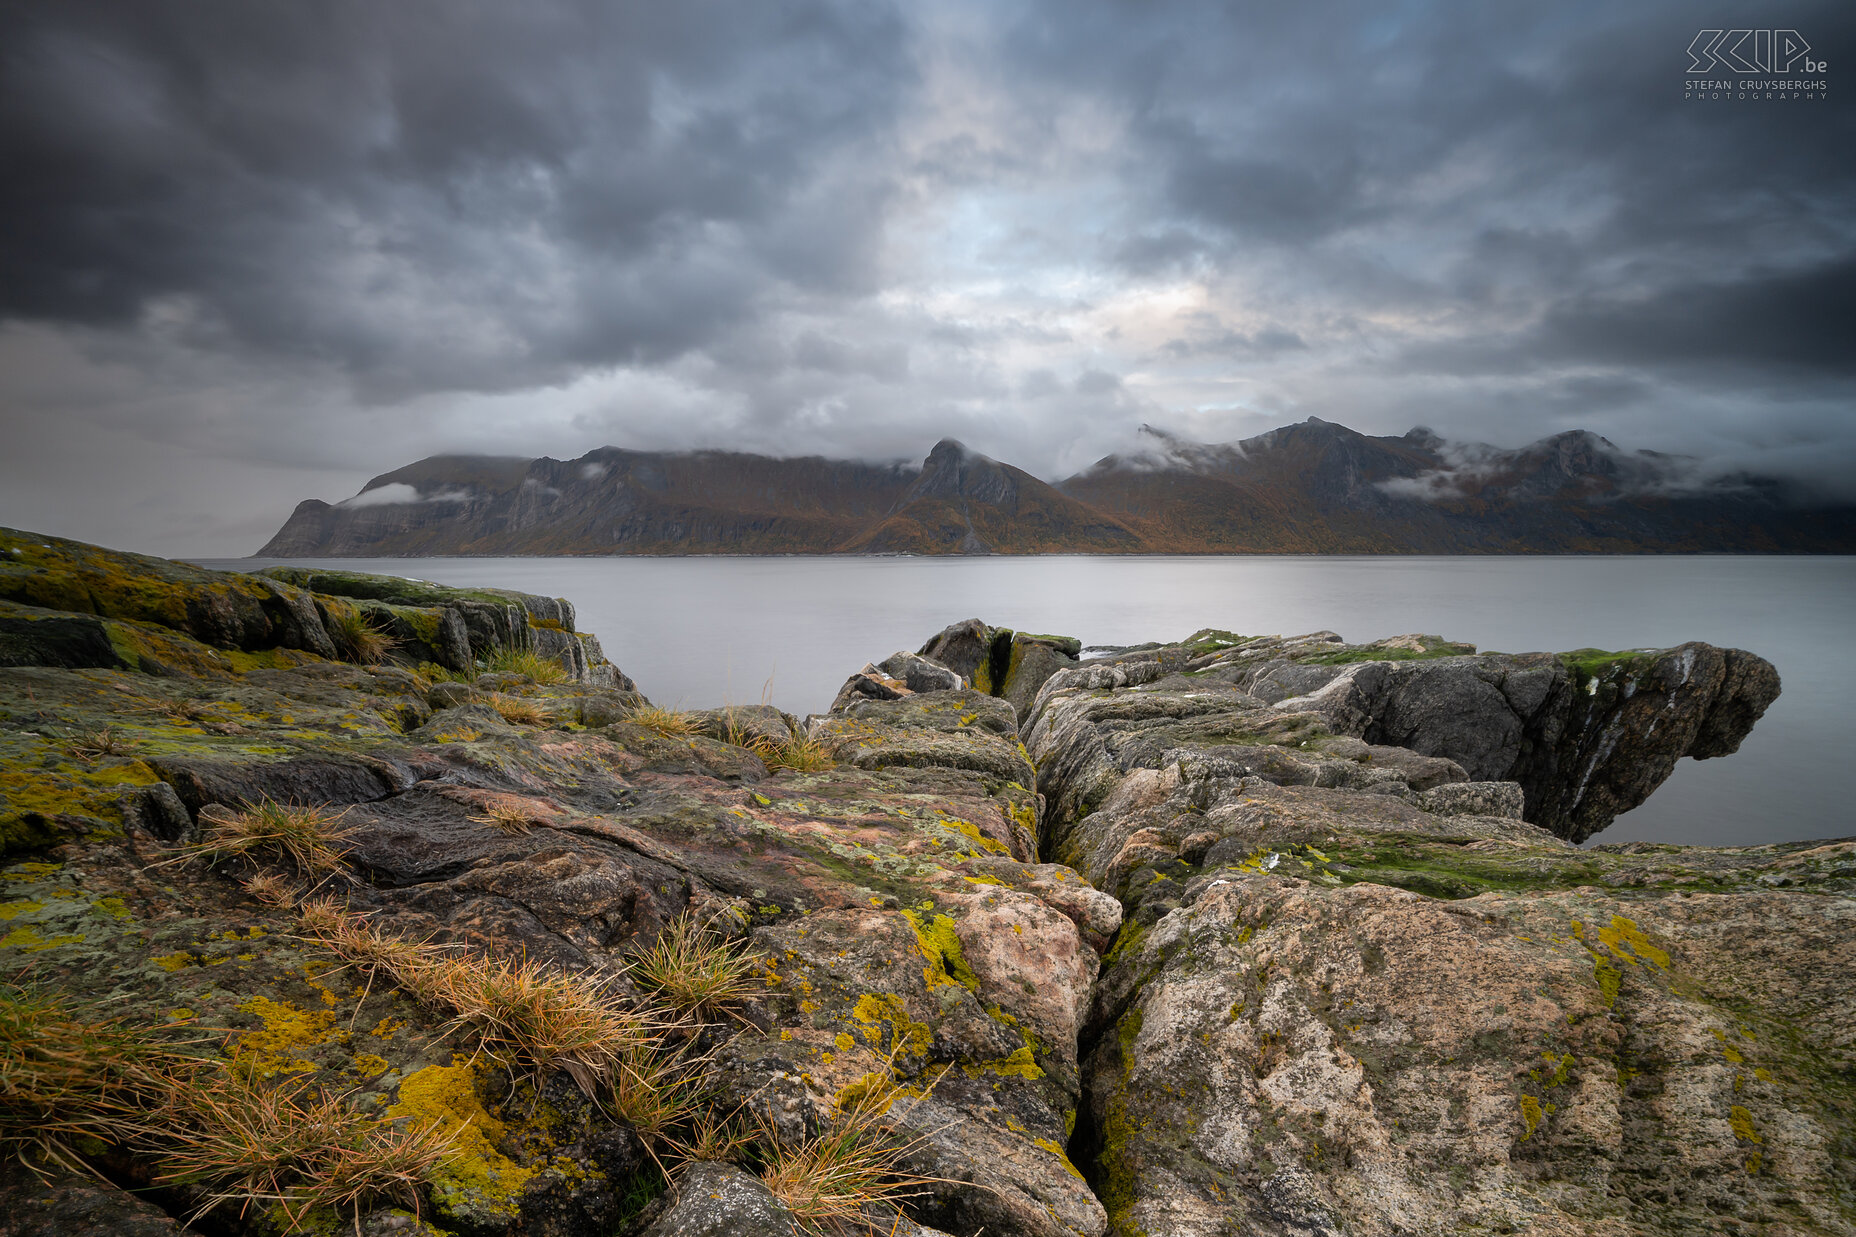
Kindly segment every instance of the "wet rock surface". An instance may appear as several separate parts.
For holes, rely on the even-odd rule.
[[[670,716],[649,703],[577,633],[565,602],[318,572],[268,580],[171,578],[180,608],[131,610],[56,574],[133,570],[139,561],[80,546],[36,562],[48,579],[6,586],[16,608],[85,595],[95,609],[46,612],[98,634],[117,660],[50,655],[0,671],[1,963],[124,1014],[203,1028],[237,1069],[339,1089],[359,1108],[461,1131],[412,1218],[383,1208],[357,1218],[367,1232],[618,1235],[794,1230],[746,1162],[692,1166],[677,1193],[636,1205],[656,1169],[635,1129],[588,1102],[564,1074],[513,1079],[474,1054],[440,1011],[344,966],[250,881],[255,866],[177,861],[205,815],[271,801],[326,805],[344,829],[343,901],[403,936],[500,958],[529,957],[632,994],[635,958],[684,916],[719,926],[757,959],[751,995],[692,1030],[714,1113],[749,1112],[780,1140],[804,1140],[878,1088],[922,1193],[876,1230],[1001,1237],[1179,1233],[1851,1231],[1856,841],[1724,849],[1571,846],[1655,787],[1677,756],[1731,752],[1778,690],[1770,666],[1736,649],[1500,656],[1417,636],[1354,647],[1331,635],[1247,640],[1220,632],[1083,659],[1078,641],[962,623],[858,673],[829,714],[802,720],[764,706]],[[255,652],[202,641],[183,595],[197,585],[210,599],[293,593],[295,622],[353,603],[452,615],[473,652],[470,670],[449,672],[417,630],[372,667],[277,643]],[[176,1199],[31,1177],[8,1185],[10,1232],[174,1231]],[[480,644],[553,657],[561,682],[476,665]],[[64,646],[0,641],[9,659]]]

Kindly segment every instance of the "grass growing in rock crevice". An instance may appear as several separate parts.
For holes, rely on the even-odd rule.
[[[367,614],[358,608],[344,605],[331,605],[328,610],[325,627],[341,659],[364,665],[379,664],[397,644],[392,636],[376,626]]]
[[[345,812],[329,810],[326,806],[310,807],[279,803],[267,799],[240,811],[211,804],[199,814],[204,833],[199,841],[184,847],[180,858],[200,858],[213,865],[238,856],[256,863],[269,861],[285,863],[310,880],[345,874],[346,843],[358,830],[340,823]]]
[[[560,662],[551,660],[527,649],[500,649],[480,663],[485,672],[522,675],[539,684],[558,684],[568,681],[568,672]]]

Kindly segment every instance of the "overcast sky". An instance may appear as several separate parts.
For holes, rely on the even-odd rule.
[[[460,0],[64,0],[0,4],[0,522],[162,553],[249,554],[303,497],[344,498],[371,476],[439,451],[570,457],[600,445],[918,459],[943,435],[1056,479],[1125,444],[1143,421],[1201,440],[1226,440],[1313,415],[1384,434],[1426,423],[1449,437],[1513,445],[1579,426],[1635,446],[1728,457],[1856,491],[1856,6],[1634,3],[1287,4],[745,0],[727,4]],[[1691,42],[1702,27],[1792,28],[1826,61],[1827,99],[1684,100]]]

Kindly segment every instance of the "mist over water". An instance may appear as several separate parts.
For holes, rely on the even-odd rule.
[[[1593,840],[1600,843],[1640,840],[1728,845],[1856,835],[1850,776],[1856,667],[1850,632],[1856,609],[1856,557],[1122,557],[1054,556],[998,558],[448,558],[307,560],[199,560],[211,567],[248,571],[279,562],[407,576],[448,585],[501,587],[564,597],[576,604],[579,629],[597,633],[607,654],[657,703],[688,708],[768,701],[797,714],[823,711],[845,678],[867,661],[916,647],[949,622],[971,617],[1016,629],[1079,636],[1087,646],[1177,639],[1206,626],[1253,634],[1294,634],[1327,629],[1355,643],[1408,632],[1431,633],[1504,652],[1663,647],[1694,639],[1751,650],[1777,665],[1784,692],[1735,756],[1702,762],[1685,760],[1650,800]]]

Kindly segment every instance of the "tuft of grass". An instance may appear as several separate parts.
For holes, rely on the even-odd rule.
[[[286,1219],[289,1232],[299,1231],[317,1208],[347,1209],[358,1218],[365,1204],[387,1197],[419,1207],[419,1182],[444,1156],[462,1129],[446,1133],[436,1124],[413,1130],[352,1110],[341,1096],[323,1091],[305,1080],[265,1086],[225,1073],[210,1087],[189,1086],[175,1090],[170,1106],[173,1123],[183,1132],[161,1157],[155,1180],[160,1185],[196,1187],[204,1197],[189,1220],[195,1220],[225,1204],[237,1203],[241,1220],[253,1207],[278,1206]]]
[[[290,1232],[298,1231],[316,1208],[350,1209],[358,1217],[365,1204],[387,1196],[419,1206],[418,1184],[449,1148],[453,1138],[432,1126],[411,1131],[349,1109],[341,1097],[310,1089],[307,1079],[273,1086],[256,1082],[189,1050],[197,1041],[173,1040],[168,1027],[136,1027],[64,997],[0,982],[0,1153],[18,1152],[36,1172],[47,1163],[84,1175],[97,1175],[87,1157],[116,1148],[153,1162],[155,1184],[196,1187],[201,1201],[191,1219],[236,1201],[242,1218],[254,1207],[280,1206]]]
[[[489,704],[505,721],[515,725],[542,727],[549,724],[548,714],[537,702],[499,694],[491,694]]]
[[[326,806],[310,807],[281,804],[267,799],[250,808],[236,811],[213,804],[200,812],[200,822],[205,826],[202,839],[183,848],[182,858],[203,858],[212,864],[234,856],[260,861],[286,862],[307,878],[345,874],[344,862],[347,852],[343,844],[359,831],[340,823],[345,812],[330,812]]]
[[[840,1120],[794,1143],[782,1142],[769,1117],[761,1116],[757,1138],[765,1157],[760,1176],[770,1191],[791,1213],[798,1232],[828,1236],[854,1227],[870,1229],[869,1210],[901,1212],[900,1204],[924,1193],[923,1187],[942,1180],[906,1171],[901,1165],[908,1155],[929,1140],[926,1134],[903,1139],[887,1116],[898,1092],[891,1086],[865,1087],[840,1109]]]
[[[657,1150],[664,1144],[674,1156],[683,1144],[682,1131],[700,1110],[706,1089],[702,1073],[711,1060],[709,1056],[691,1057],[686,1047],[672,1053],[654,1041],[634,1044],[625,1051],[617,1069],[610,1075],[595,1098],[607,1115],[630,1126],[661,1172],[669,1173]]]
[[[132,754],[136,744],[107,725],[99,729],[72,733],[64,743],[64,751],[75,760],[88,764],[109,756],[124,756]]]
[[[487,958],[423,940],[414,942],[380,931],[368,917],[350,912],[331,897],[305,903],[300,914],[303,927],[339,957],[361,968],[372,979],[383,976],[431,1004],[452,1009],[451,1029],[474,1033],[480,1051],[514,1076],[540,1084],[550,1069],[562,1068],[589,1097],[598,1098],[639,1054],[659,1046],[665,1026],[625,1006],[609,987],[592,977],[568,973],[528,958]]]
[[[375,626],[365,612],[355,607],[343,605],[329,610],[325,626],[342,660],[368,665],[379,664],[398,643],[386,632]]]
[[[197,723],[211,718],[214,706],[212,701],[195,698],[181,698],[161,704],[160,711],[174,721],[189,724]]]
[[[646,704],[635,708],[624,720],[646,727],[665,737],[687,737],[698,733],[698,725],[688,712]]]
[[[835,761],[829,751],[815,739],[799,735],[794,735],[784,743],[775,743],[763,738],[752,744],[753,748],[769,769],[785,768],[800,772],[813,772],[835,767]]]
[[[453,947],[433,943],[431,939],[409,940],[380,930],[369,916],[352,913],[335,898],[327,895],[302,902],[299,908],[300,923],[311,936],[363,974],[370,985],[378,979],[397,986],[427,1004],[438,1005],[445,1003],[442,970],[445,962],[458,951]]]
[[[299,894],[294,885],[284,878],[274,873],[263,872],[255,875],[241,882],[241,886],[246,894],[264,905],[287,910],[297,906]]]
[[[434,979],[441,999],[455,1010],[453,1025],[475,1033],[480,1050],[514,1077],[525,1077],[539,1086],[550,1069],[563,1068],[588,1097],[597,1097],[602,1088],[620,1075],[632,1055],[659,1042],[660,1030],[646,1016],[625,1007],[604,985],[589,976],[570,974],[529,958],[493,959],[459,955],[441,961]]]
[[[669,1137],[670,1146],[681,1160],[734,1163],[741,1160],[755,1141],[755,1133],[743,1116],[741,1108],[724,1115],[718,1115],[712,1110],[704,1110],[691,1117],[678,1132]]]
[[[65,995],[46,993],[14,983],[0,981],[0,1155],[17,1151],[31,1165],[36,1158],[84,1175],[91,1172],[78,1149],[91,1140],[107,1148],[131,1145],[152,1135],[156,1127],[149,1115],[177,1085],[181,1085],[205,1064],[182,1051],[157,1030],[138,1028],[75,1003]]]
[[[493,654],[483,663],[485,671],[523,675],[540,684],[553,684],[567,681],[568,675],[566,669],[558,662],[543,657],[528,649],[504,649]]]
[[[537,822],[527,811],[511,803],[496,801],[486,805],[483,814],[469,817],[470,821],[490,825],[507,835],[527,834]]]
[[[662,931],[654,945],[630,962],[630,972],[638,982],[680,1013],[702,1017],[761,992],[756,958],[742,952],[714,928],[713,919],[701,921],[686,912]]]

